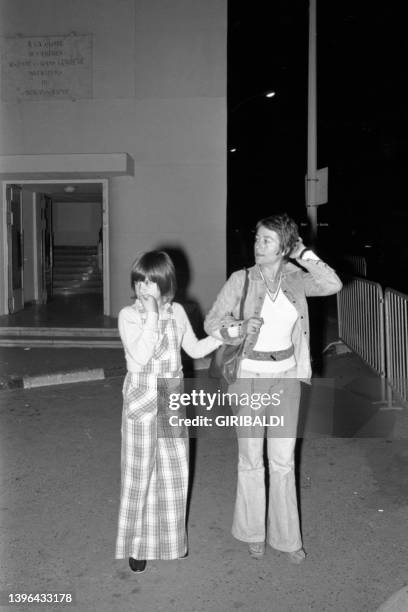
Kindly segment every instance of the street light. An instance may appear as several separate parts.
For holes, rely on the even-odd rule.
[[[260,92],[243,99],[237,104],[233,107],[231,108],[229,112],[232,113],[245,104],[250,101],[257,98],[266,98],[270,99],[275,97],[276,95],[276,91],[272,90],[265,90],[267,91]]]
[[[246,104],[251,101],[258,98],[264,98],[271,99],[276,96],[276,90],[266,90],[259,93],[254,94],[245,98],[238,103],[229,110],[229,113],[233,113]],[[228,149],[230,153],[237,153],[237,147],[232,147]]]

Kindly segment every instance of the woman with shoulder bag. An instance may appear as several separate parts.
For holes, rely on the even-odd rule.
[[[233,273],[222,288],[205,320],[204,326],[207,333],[232,344],[242,341],[237,379],[228,388],[228,393],[247,393],[279,398],[279,410],[292,432],[290,437],[277,437],[276,428],[254,425],[249,428],[237,427],[239,457],[237,489],[232,531],[235,538],[248,543],[250,555],[255,558],[263,556],[266,542],[275,549],[285,552],[292,563],[301,563],[306,557],[300,531],[294,471],[294,455],[300,396],[300,380],[311,379],[308,309],[305,297],[330,295],[340,291],[342,284],[335,272],[300,241],[296,223],[286,214],[277,214],[261,220],[257,223],[254,249],[255,265],[248,270],[248,285],[242,310],[243,316],[239,317],[241,296],[244,292],[245,269]],[[269,473],[269,504],[266,518],[265,469],[263,455],[265,428],[267,432],[267,450]],[[237,413],[243,414],[242,406],[234,406]],[[290,263],[289,259],[295,260],[300,266]],[[258,414],[266,411],[264,405]]]

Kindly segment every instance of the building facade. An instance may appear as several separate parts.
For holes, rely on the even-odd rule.
[[[113,316],[129,301],[129,268],[137,253],[166,245],[185,256],[190,272],[189,292],[205,312],[225,279],[226,179],[226,0],[40,0],[0,0],[1,69],[0,136],[0,179],[2,183],[2,208],[0,234],[0,315],[15,311],[29,301],[39,301],[44,293],[47,254],[44,240],[96,240],[102,227],[103,253],[104,313]],[[68,190],[81,194],[76,200]]]

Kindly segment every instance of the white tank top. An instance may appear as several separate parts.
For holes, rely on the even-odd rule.
[[[260,315],[265,320],[261,327],[257,341],[254,347],[255,351],[275,351],[289,348],[292,344],[292,331],[298,317],[298,313],[295,307],[290,302],[282,291],[280,290],[274,303],[271,299],[268,294],[266,294]],[[240,367],[244,370],[269,373],[285,371],[295,366],[296,362],[293,355],[287,359],[279,361],[264,361],[247,359],[243,359]]]

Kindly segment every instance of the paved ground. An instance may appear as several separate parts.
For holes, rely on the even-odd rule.
[[[230,535],[236,476],[236,442],[234,437],[192,439],[192,486],[189,519],[189,556],[185,560],[149,562],[147,573],[138,576],[129,571],[126,561],[113,560],[120,480],[121,375],[94,382],[29,389],[3,390],[0,394],[0,532],[0,590],[75,591],[78,612],[155,612],[161,610],[188,612],[272,611],[281,612],[327,611],[352,612],[374,611],[392,595],[395,601],[383,610],[403,612],[407,610],[408,554],[406,534],[408,519],[408,410],[383,410],[379,381],[354,354],[337,355],[329,352],[319,365],[321,374],[336,382],[332,394],[333,431],[345,438],[313,433],[313,422],[306,427],[306,438],[298,443],[299,482],[304,544],[309,556],[303,566],[290,566],[282,555],[269,549],[263,560],[250,560],[244,545]],[[48,359],[56,361],[56,349],[48,349]],[[39,606],[29,608],[37,611],[61,608]],[[1,356],[3,363],[8,360],[3,349]],[[396,591],[401,601],[395,608]],[[28,609],[16,606],[9,610]]]

